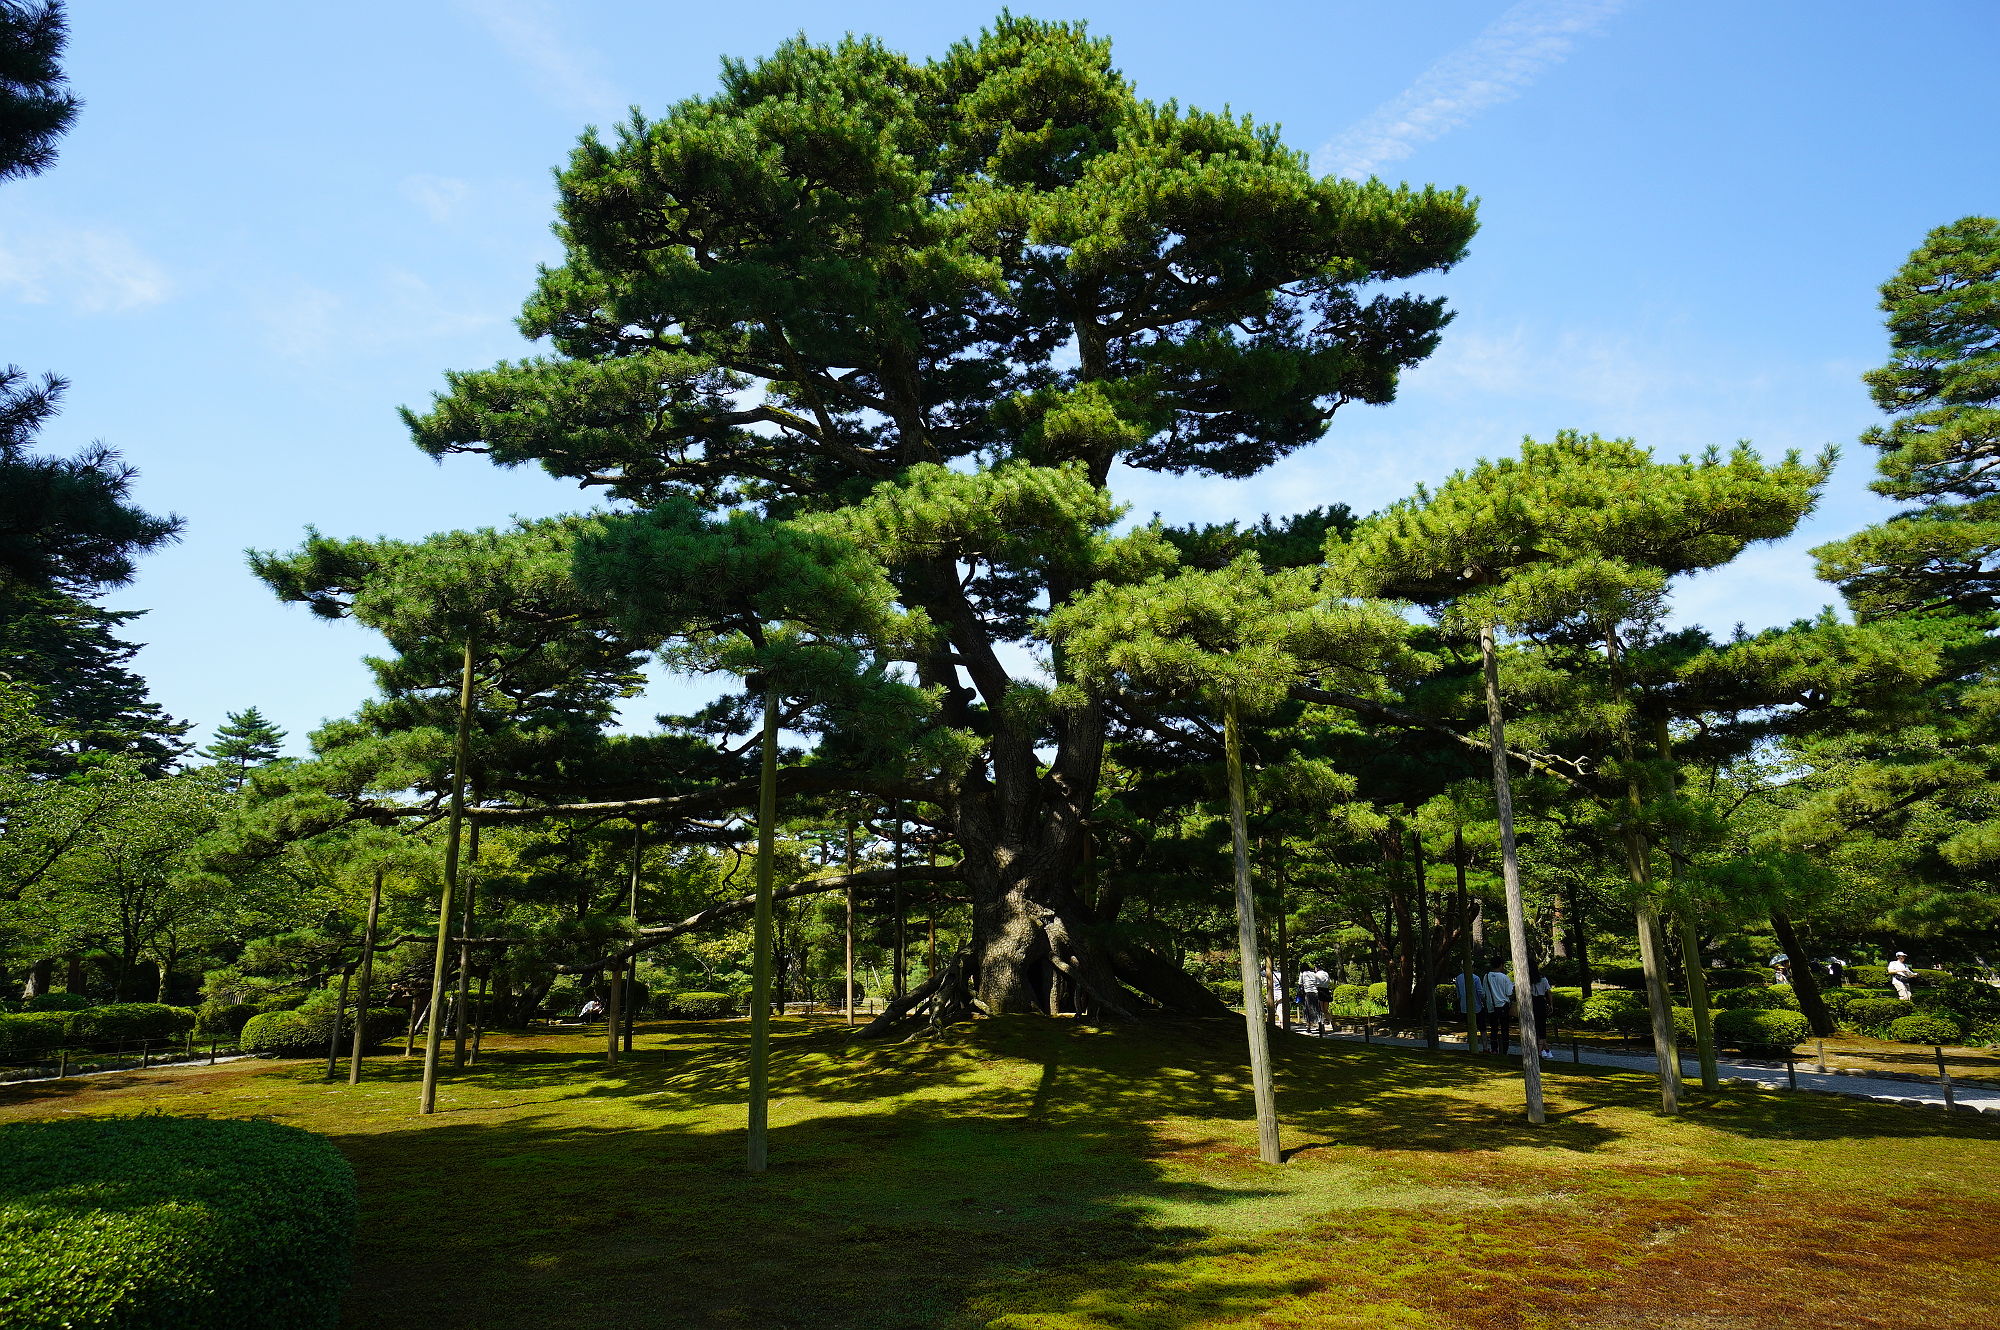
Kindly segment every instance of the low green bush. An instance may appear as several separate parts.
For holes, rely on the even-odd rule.
[[[2000,988],[1977,980],[1951,978],[1928,988],[1918,988],[1914,1001],[1921,1010],[1938,1012],[1957,1018],[1960,1023],[1967,1025],[2000,1020]]]
[[[242,1052],[287,1056],[325,1056],[332,1033],[332,1003],[295,1010],[266,1012],[249,1018],[238,1035],[238,1045]],[[374,1008],[367,1013],[365,1044],[374,1046],[403,1031],[408,1012],[393,1008]],[[351,1045],[353,1012],[350,1008],[337,1048],[344,1053]]]
[[[1848,1003],[1843,1014],[1845,1021],[1856,1029],[1871,1033],[1877,1032],[1895,1020],[1913,1012],[1911,1004],[1898,999],[1877,997],[1858,1000]]]
[[[186,1035],[195,1026],[196,1014],[193,1010],[154,1003],[120,1003],[104,1005],[72,1013],[68,1019],[67,1036],[76,1043],[100,1043],[171,1039]]]
[[[245,1023],[256,1014],[256,1009],[248,1004],[207,1002],[197,1010],[196,1035],[201,1038],[233,1039],[240,1033]]]
[[[1886,966],[1853,965],[1846,969],[1846,978],[1849,983],[1874,988],[1887,988],[1889,981]]]
[[[1788,1052],[1809,1036],[1810,1026],[1801,1013],[1779,1009],[1736,1008],[1719,1012],[1714,1021],[1715,1037],[1724,1045],[1750,1052]]]
[[[193,1119],[155,1116],[16,1123],[0,1126],[0,1323],[16,1330],[311,1330],[335,1326],[348,1275],[357,1196],[352,1170],[328,1141],[299,1129],[265,1121]]]
[[[1767,984],[1770,977],[1768,972],[1737,969],[1711,969],[1703,972],[1705,982],[1711,991]]]
[[[714,1019],[735,1016],[743,1007],[733,994],[714,992],[682,992],[661,996],[665,1014],[672,1019]]]
[[[1691,1042],[1696,1040],[1697,1036],[1693,1009],[1686,1007],[1676,1006],[1671,1009],[1676,1034],[1679,1039]]]
[[[1240,1004],[1242,997],[1242,985],[1239,979],[1215,979],[1207,985],[1221,1000],[1230,1005]],[[656,996],[652,1007],[658,1014],[671,1018],[676,1016],[676,1004],[683,994],[675,993],[661,993]],[[856,989],[857,1005],[862,1001],[861,985],[857,980]],[[699,994],[704,997],[715,996],[730,998],[729,994]],[[837,1001],[839,991],[837,986],[835,990]]]
[[[1585,1000],[1580,987],[1552,987],[1549,994],[1551,1002],[1551,1018],[1557,1025],[1568,1026],[1576,1024],[1580,1018]]]
[[[1831,1012],[1840,1013],[1851,1003],[1864,997],[1879,996],[1870,990],[1854,987],[1837,987],[1821,990],[1822,1000]]]
[[[1796,993],[1791,985],[1758,985],[1726,989],[1712,994],[1711,1005],[1718,1010],[1739,1009],[1798,1010],[1800,1006]]]
[[[82,994],[66,992],[51,992],[24,999],[21,1004],[21,1010],[28,1012],[68,1012],[84,1010],[97,1005],[93,1000]]]
[[[1379,982],[1368,985],[1366,989],[1366,1001],[1386,1009],[1388,1004],[1388,986],[1386,982]]]
[[[68,1012],[28,1012],[0,1015],[0,1057],[12,1060],[31,1060],[58,1048],[64,1043]]]
[[[1646,999],[1637,993],[1616,988],[1595,992],[1582,1002],[1579,1020],[1589,1028],[1613,1030],[1623,1034],[1635,1034],[1649,1028],[1650,1018]]]
[[[1926,1045],[1956,1045],[1964,1036],[1964,1030],[1958,1023],[1947,1016],[1936,1013],[1915,1012],[1889,1022],[1885,1031],[1887,1038],[1901,1042]]]
[[[1367,1001],[1367,988],[1361,985],[1351,984],[1336,984],[1332,990],[1331,1001],[1333,1006],[1346,1008],[1359,1007]]]
[[[1602,964],[1595,967],[1593,977],[1595,982],[1614,986],[1634,991],[1642,991],[1645,986],[1644,970],[1640,964]]]

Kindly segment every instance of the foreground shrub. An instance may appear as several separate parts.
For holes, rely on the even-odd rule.
[[[1719,1012],[1715,1017],[1714,1028],[1717,1040],[1724,1045],[1750,1052],[1775,1053],[1788,1052],[1809,1036],[1810,1026],[1802,1014],[1787,1010],[1736,1008]]]
[[[68,1014],[60,1011],[50,1012],[28,1012],[0,1015],[0,1057],[12,1060],[29,1060],[59,1048],[64,1042]]]
[[[1848,1023],[1865,1032],[1876,1032],[1895,1020],[1912,1013],[1912,1004],[1893,998],[1872,997],[1849,1002],[1844,1014]]]
[[[1957,978],[1949,978],[1927,989],[1918,989],[1916,1004],[1920,1009],[1942,1013],[1955,1018],[1962,1024],[1977,1024],[2000,1021],[2000,988],[1980,981]]]
[[[154,1003],[120,1003],[100,1006],[73,1013],[68,1019],[67,1033],[72,1042],[83,1043],[169,1039],[186,1035],[195,1026],[196,1014],[193,1010]]]
[[[693,991],[662,995],[661,1004],[667,1017],[673,1019],[717,1019],[736,1015],[741,1008],[734,995],[726,993]]]
[[[0,1323],[17,1330],[311,1330],[335,1325],[348,1276],[357,1191],[350,1167],[326,1140],[298,1129],[264,1121],[186,1119],[158,1116],[0,1125]]]
[[[1798,997],[1790,985],[1757,985],[1729,988],[1713,994],[1711,1005],[1718,1010],[1741,1009],[1798,1010],[1800,1006]]]
[[[1928,1045],[1956,1045],[1965,1033],[1957,1022],[1941,1014],[1917,1012],[1893,1020],[1887,1025],[1885,1033],[1889,1039],[1901,1042]]]
[[[1634,1034],[1649,1028],[1650,1020],[1647,1002],[1643,996],[1631,991],[1613,989],[1594,993],[1582,1002],[1580,1020],[1590,1028],[1614,1030],[1623,1034]]]

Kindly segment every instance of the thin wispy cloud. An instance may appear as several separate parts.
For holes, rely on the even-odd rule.
[[[559,16],[561,11],[546,0],[460,0],[459,8],[479,24],[498,45],[523,66],[540,93],[556,105],[604,121],[621,118],[629,103],[602,72],[597,54],[571,41]]]
[[[125,313],[165,301],[173,287],[167,272],[122,231],[108,227],[41,224],[0,229],[0,295],[25,303],[59,305],[81,314]]]
[[[1597,30],[1624,6],[1627,0],[1520,0],[1474,39],[1435,62],[1405,91],[1321,147],[1314,159],[1318,171],[1359,179],[1376,173],[1386,164],[1407,158],[1419,147],[1464,124],[1483,111],[1517,97],[1544,72],[1566,59],[1579,39]]]

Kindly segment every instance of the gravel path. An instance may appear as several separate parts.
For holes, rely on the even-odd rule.
[[[1795,1077],[1798,1090],[1834,1093],[1914,1106],[1944,1107],[1945,1096],[1937,1080],[1914,1080],[1851,1073],[1818,1073],[1807,1069],[1812,1065],[1802,1061]],[[1788,1073],[1784,1065],[1723,1059],[1719,1065],[1723,1077],[1779,1089],[1788,1088]],[[2000,1090],[1980,1083],[1955,1082],[1953,1096],[1957,1109],[2000,1114]],[[1583,1048],[1580,1052],[1580,1062],[1653,1074],[1657,1064],[1652,1054],[1626,1054]],[[1553,1056],[1544,1062],[1544,1072],[1558,1074],[1572,1064],[1572,1050],[1560,1045]],[[1386,1046],[1424,1048],[1424,1040],[1376,1034],[1371,1042]],[[1307,1036],[1301,1029],[1291,1032],[1301,1037],[1337,1038],[1362,1043],[1363,1035],[1338,1030],[1321,1036]],[[1440,1036],[1440,1050],[1464,1051],[1464,1036]],[[1698,1062],[1691,1058],[1682,1058],[1683,1076],[1698,1084],[1700,1074]]]

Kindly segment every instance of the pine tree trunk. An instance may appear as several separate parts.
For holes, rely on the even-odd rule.
[[[480,825],[474,820],[469,827],[468,865],[472,866],[464,883],[462,916],[455,999],[453,1007],[454,1067],[465,1066],[470,1007],[469,990],[471,967],[471,942],[475,919],[476,868],[480,855]]]
[[[855,1023],[854,988],[855,953],[856,901],[853,879],[856,864],[854,823],[851,817],[846,824],[845,853],[848,882],[844,894],[845,913],[844,936],[844,1003],[846,1023],[851,1028]]]
[[[325,1079],[331,1081],[336,1073],[342,1021],[345,1017],[353,972],[352,966],[344,966],[342,972],[340,988],[329,1038]]]
[[[1480,640],[1484,672],[1490,749],[1499,826],[1511,961],[1515,983],[1516,1018],[1520,1031],[1525,1096],[1529,1123],[1542,1124],[1545,1119],[1541,1082],[1539,1041],[1534,1017],[1528,938],[1517,852],[1493,625],[1481,625]]]
[[[1462,963],[1460,993],[1460,1005],[1465,1025],[1466,1047],[1469,1054],[1478,1050],[1477,1009],[1473,985],[1475,977],[1475,931],[1474,905],[1468,892],[1466,851],[1461,827],[1454,826],[1453,854],[1456,883],[1456,906],[1461,919],[1462,941]]]
[[[1233,699],[1225,708],[1225,738],[1234,864],[1234,881],[1238,928],[1240,974],[1244,991],[1243,1009],[1247,1030],[1260,1159],[1267,1164],[1283,1163],[1264,1009],[1265,997],[1256,939],[1255,908],[1251,882],[1238,716]]]
[[[1714,1093],[1720,1090],[1719,1068],[1714,1037],[1708,988],[1700,960],[1698,935],[1693,919],[1685,910],[1678,913],[1678,925],[1691,1008],[1695,1025],[1698,1055],[1704,1092]]]
[[[1807,1017],[1812,1033],[1821,1038],[1830,1036],[1836,1032],[1835,1024],[1823,1000],[1808,957],[1802,948],[1793,921],[1783,912],[1773,911],[1770,917],[1781,947],[1792,960],[1791,970],[1794,991],[1800,1002],[1802,1013]]]
[[[774,691],[766,691],[762,733],[755,908],[753,918],[753,988],[750,1018],[748,1131],[747,1168],[752,1174],[766,1171],[768,1160],[768,1100],[770,1043],[773,912],[772,901],[777,805],[777,750],[780,702]]]
[[[371,898],[365,925],[360,965],[359,993],[357,1000],[358,1013],[352,1046],[348,1082],[352,1086],[360,1083],[367,1015],[371,993],[373,961],[385,872],[384,866],[378,863],[374,870]]]
[[[474,642],[469,636],[464,645],[448,823],[444,880],[441,894],[420,1099],[420,1113],[427,1115],[435,1111],[437,1067],[441,1045],[441,1018],[448,958],[452,912],[458,881],[461,836],[464,822],[464,800],[472,707]]]

